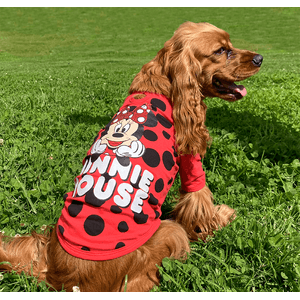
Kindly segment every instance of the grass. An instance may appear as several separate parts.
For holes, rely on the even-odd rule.
[[[184,21],[207,21],[229,32],[234,46],[257,51],[265,57],[260,73],[244,81],[248,93],[244,100],[234,103],[228,103],[220,99],[208,99],[207,125],[214,140],[204,160],[207,182],[214,195],[216,203],[224,203],[236,209],[238,217],[231,225],[218,232],[208,243],[196,242],[191,244],[192,252],[186,263],[165,259],[161,268],[162,283],[152,291],[300,291],[300,237],[299,233],[300,217],[300,124],[300,85],[299,8],[50,8],[0,8],[0,108],[0,176],[0,230],[9,235],[24,234],[32,230],[43,231],[43,225],[54,224],[61,213],[64,193],[73,189],[73,179],[81,171],[81,162],[99,129],[109,121],[126,96],[130,83],[143,64],[149,61],[172,35],[175,29]],[[48,291],[47,284],[37,286],[34,278],[23,275],[3,274],[0,278],[0,291]],[[173,205],[180,182],[178,177],[163,207],[163,217],[167,217]]]

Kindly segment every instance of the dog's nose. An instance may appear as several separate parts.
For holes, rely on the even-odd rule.
[[[255,55],[252,61],[255,66],[260,67],[262,63],[263,59],[263,56],[258,54],[256,55]]]

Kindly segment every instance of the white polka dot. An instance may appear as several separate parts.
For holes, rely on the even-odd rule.
[[[132,114],[127,118],[131,119],[133,116],[133,114]]]
[[[125,114],[129,111],[125,110],[121,113],[124,114]]]
[[[141,114],[145,111],[142,109],[138,109],[137,112],[139,114]]]
[[[138,120],[137,121],[141,123],[145,121],[145,118],[144,117],[140,117],[136,119]]]
[[[145,105],[142,106],[143,109],[147,109],[147,106]]]
[[[118,121],[118,119],[116,119],[112,122],[114,123]]]

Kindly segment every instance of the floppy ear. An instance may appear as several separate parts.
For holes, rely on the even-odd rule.
[[[208,131],[204,124],[206,116],[206,111],[207,107],[202,100],[204,98],[201,92],[201,87],[198,79],[201,78],[202,69],[199,60],[196,59],[191,48],[186,46],[180,48],[183,50],[179,53],[170,48],[168,60],[168,74],[171,79],[171,97],[173,104],[173,114],[176,136],[176,140],[178,147],[178,154],[186,154],[190,153],[194,154],[199,153],[202,157],[206,154],[207,143],[209,139]]]
[[[131,85],[129,90],[129,94],[140,91],[141,92],[145,91],[164,95],[170,99],[170,90],[171,86],[169,80],[163,72],[164,59],[165,55],[165,50],[163,47],[157,54],[155,58],[148,63],[144,65],[139,73],[135,77]]]

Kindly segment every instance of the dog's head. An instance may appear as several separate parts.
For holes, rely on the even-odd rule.
[[[234,84],[251,76],[258,72],[263,60],[262,56],[251,51],[234,48],[227,32],[208,23],[198,23],[186,22],[177,29],[171,39],[166,42],[153,60],[143,66],[142,70],[137,74],[132,83],[129,92],[144,91],[162,94],[171,99],[173,106],[173,114],[178,152],[182,154],[191,153],[199,153],[204,156],[209,139],[209,134],[204,124],[206,115],[206,105],[202,100],[206,97],[218,97],[228,101],[235,101],[244,97],[247,92],[244,86]]]
[[[198,23],[186,22],[180,26],[171,39],[166,42],[162,52],[169,53],[165,62],[165,70],[171,80],[176,80],[176,76],[182,74],[187,77],[181,81],[185,82],[187,78],[189,82],[197,81],[200,86],[202,97],[218,97],[228,101],[235,101],[244,97],[247,92],[243,85],[236,85],[235,82],[243,80],[253,75],[258,72],[263,61],[263,57],[255,52],[234,48],[232,44],[228,33],[208,23]]]

